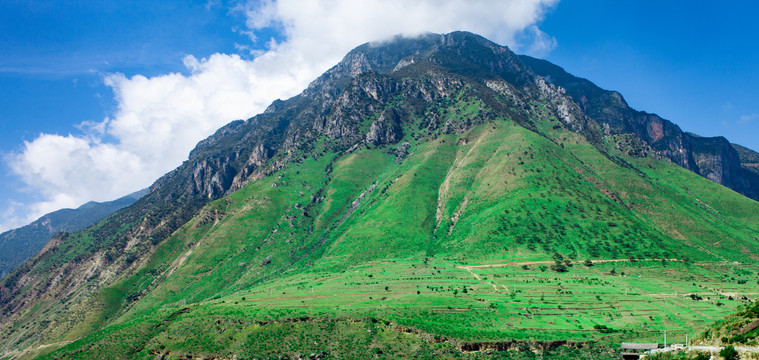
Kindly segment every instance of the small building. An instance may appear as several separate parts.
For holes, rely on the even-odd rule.
[[[620,349],[622,350],[621,355],[623,360],[634,360],[639,359],[641,355],[647,351],[653,350],[658,348],[658,343],[621,343]]]

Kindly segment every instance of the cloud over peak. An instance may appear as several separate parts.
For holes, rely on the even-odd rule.
[[[188,54],[183,60],[187,73],[172,73],[152,77],[111,74],[105,77],[105,83],[113,89],[118,104],[113,117],[79,126],[80,133],[66,135],[42,134],[6,158],[6,162],[31,193],[40,194],[43,200],[23,207],[13,204],[6,205],[4,223],[0,223],[0,231],[27,223],[44,214],[65,207],[75,207],[91,200],[100,201],[111,200],[149,185],[157,178],[180,164],[196,144],[229,121],[247,118],[260,112],[275,99],[292,97],[304,89],[308,83],[337,62],[352,48],[365,42],[386,39],[398,34],[414,35],[428,32],[445,33],[457,30],[471,31],[522,52],[543,55],[555,47],[555,40],[536,26],[558,0],[416,0],[369,0],[358,2],[351,0],[265,0],[240,4],[232,10],[244,13],[251,41],[262,42],[251,52],[253,59],[247,60],[236,54],[216,54],[200,59]],[[263,28],[279,32],[280,41],[262,38],[257,35]],[[244,43],[239,49],[252,48]]]

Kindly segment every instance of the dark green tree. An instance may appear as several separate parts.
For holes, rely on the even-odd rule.
[[[719,353],[719,354],[723,359],[728,360],[736,360],[740,359],[739,355],[737,351],[733,346],[725,346]]]

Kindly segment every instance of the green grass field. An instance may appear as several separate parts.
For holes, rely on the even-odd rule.
[[[321,139],[309,153],[287,155],[293,160],[288,166],[206,206],[200,213],[152,251],[139,266],[73,309],[63,309],[47,334],[27,332],[30,339],[44,338],[50,346],[31,349],[26,358],[153,358],[208,357],[267,358],[308,356],[336,358],[582,358],[614,359],[618,342],[661,342],[666,329],[669,342],[681,341],[757,297],[759,253],[759,204],[670,163],[653,157],[635,158],[616,150],[616,142],[625,139],[609,137],[594,145],[549,115],[533,117],[533,132],[508,117],[496,117],[460,132],[426,133],[422,126],[426,116],[442,116],[442,123],[465,123],[478,118],[487,106],[464,90],[411,121],[404,139],[410,146],[406,155],[396,153],[396,146],[367,146],[337,154],[328,139]],[[27,312],[17,326],[34,325],[44,308]],[[82,236],[71,247],[87,247],[93,240]]]
[[[48,356],[149,358],[161,353],[171,358],[183,354],[252,357],[259,354],[352,354],[345,346],[381,354],[406,354],[410,357],[477,357],[484,353],[461,350],[496,348],[512,340],[591,342],[612,348],[621,341],[661,341],[665,329],[670,342],[682,341],[757,296],[756,223],[749,221],[759,205],[663,160],[622,157],[629,167],[611,166],[612,160],[572,132],[551,129],[559,144],[505,120],[476,127],[460,135],[442,135],[429,142],[412,144],[410,156],[398,164],[391,148],[362,149],[343,155],[323,151],[210,205],[161,246],[139,272],[100,292],[105,300],[110,292],[121,294],[101,312],[112,325],[50,353]],[[557,271],[557,258],[567,271]]]

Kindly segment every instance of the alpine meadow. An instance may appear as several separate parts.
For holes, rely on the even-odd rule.
[[[706,138],[687,133],[666,119],[630,108],[620,93],[602,89],[546,61],[521,55],[470,32],[452,32],[359,45],[296,97],[272,103],[266,111],[247,120],[231,122],[198,144],[183,164],[157,180],[140,200],[79,232],[59,233],[37,254],[0,282],[0,359],[361,359],[365,358],[516,359],[618,359],[620,343],[682,343],[687,339],[703,344],[756,346],[759,315],[753,303],[759,293],[759,154],[720,137]]]

